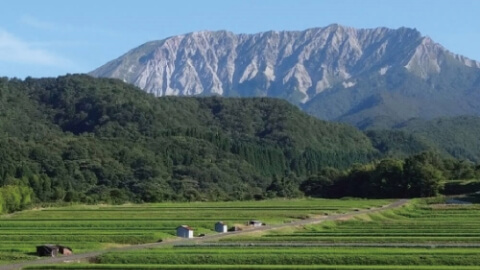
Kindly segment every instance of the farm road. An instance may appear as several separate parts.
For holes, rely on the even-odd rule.
[[[360,210],[343,214],[339,214],[295,221],[294,222],[272,225],[253,228],[241,231],[222,233],[209,235],[199,238],[187,239],[181,238],[171,239],[161,242],[127,246],[123,247],[103,250],[67,256],[63,256],[52,258],[47,258],[23,262],[7,265],[0,266],[0,270],[14,270],[21,269],[25,266],[46,264],[69,263],[90,259],[107,252],[118,251],[126,251],[142,249],[175,244],[192,244],[204,242],[221,238],[233,235],[244,234],[282,228],[300,226],[321,223],[325,221],[332,221],[346,219],[362,214],[373,213],[400,207],[406,204],[409,201],[406,199],[401,199],[383,207]]]

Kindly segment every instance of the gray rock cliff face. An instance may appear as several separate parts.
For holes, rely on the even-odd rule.
[[[416,30],[407,28],[391,29],[386,28],[364,29],[355,29],[334,24],[323,28],[315,28],[302,31],[273,31],[255,34],[235,34],[225,31],[204,31],[175,36],[158,41],[149,42],[128,52],[124,55],[91,72],[92,76],[117,78],[133,84],[156,96],[173,95],[269,96],[286,99],[295,104],[302,106],[318,96],[324,95],[335,88],[355,89],[359,78],[367,76],[384,76],[394,69],[400,68],[425,81],[438,77],[446,65],[456,64],[472,69],[480,68],[479,62],[451,53],[428,37],[424,37]],[[322,118],[334,119],[342,116],[340,114]]]

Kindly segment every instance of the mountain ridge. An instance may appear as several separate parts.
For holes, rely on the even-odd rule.
[[[254,34],[235,34],[226,30],[193,32],[156,41],[147,42],[91,72],[92,76],[119,78],[157,96],[174,95],[262,96],[283,98],[299,106],[309,113],[322,119],[346,122],[359,126],[370,115],[360,107],[367,106],[373,117],[400,114],[390,125],[394,125],[413,117],[424,117],[455,116],[461,114],[479,114],[480,99],[475,99],[471,105],[462,110],[447,107],[446,115],[434,110],[446,102],[442,99],[425,113],[422,107],[429,102],[424,93],[437,92],[439,88],[448,88],[441,93],[448,100],[459,91],[469,91],[480,92],[480,62],[452,53],[415,29],[402,27],[397,29],[384,28],[359,29],[334,24],[321,28],[312,28],[301,31],[271,31]],[[367,102],[381,95],[384,100],[396,100],[398,95],[414,107],[404,118],[401,111],[386,112],[383,100],[371,106]],[[458,74],[471,76],[464,82],[454,82]],[[390,82],[392,77],[403,76],[404,81]],[[422,96],[423,100],[411,100],[415,94]],[[335,104],[339,104],[342,109],[335,113]],[[361,87],[370,84],[368,92]],[[364,91],[356,99],[355,93]],[[342,91],[347,93],[350,97],[344,97]],[[356,107],[357,113],[351,116]],[[345,102],[348,98],[353,102]]]

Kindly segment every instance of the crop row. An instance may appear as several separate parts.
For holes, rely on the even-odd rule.
[[[166,270],[175,269],[201,269],[218,270],[231,269],[254,270],[289,270],[293,269],[316,270],[402,270],[406,269],[404,265],[355,265],[357,266],[349,265],[285,265],[219,265],[205,264],[201,265],[197,264],[185,265],[167,265],[163,264],[159,265],[153,264],[148,265],[142,264],[105,264],[101,265],[95,264],[73,264],[68,265],[48,265],[30,266],[23,269],[34,269],[38,270],[55,269],[124,269],[134,269],[138,270],[149,269],[162,269]],[[413,269],[424,270],[477,270],[478,266],[457,266],[424,265],[416,265]]]
[[[256,208],[263,207],[298,207],[307,208],[330,207],[347,207],[347,208],[367,206],[379,206],[387,204],[392,200],[353,199],[342,199],[338,200],[324,199],[293,199],[289,200],[279,199],[271,199],[273,200],[253,201],[236,201],[214,202],[168,202],[144,204],[129,204],[117,206],[102,205],[96,206],[75,205],[67,208],[72,209],[119,209],[138,209],[161,208],[227,208],[234,207],[247,208],[252,207]],[[63,207],[59,208],[48,208],[52,210],[59,209],[63,209]]]
[[[179,254],[338,254],[369,255],[373,254],[378,255],[397,255],[401,256],[408,255],[417,255],[421,256],[426,254],[435,255],[455,255],[460,254],[464,255],[473,254],[479,254],[478,249],[474,248],[448,247],[449,248],[425,247],[393,247],[387,249],[383,247],[339,247],[305,246],[267,246],[255,245],[233,246],[218,246],[207,244],[189,244],[185,245],[175,245],[167,248],[163,247],[129,251],[113,252],[108,254],[125,254],[131,256],[136,256],[139,254],[146,256],[156,256],[160,254],[170,254],[174,255]]]
[[[450,206],[440,209],[435,206],[429,206],[422,204],[407,208],[360,216],[355,219],[336,222],[327,222],[320,224],[307,226],[293,230],[275,231],[256,238],[241,236],[230,237],[220,241],[233,242],[311,242],[334,243],[432,243],[439,242],[443,243],[480,242],[480,209],[477,205],[470,208]]]
[[[119,234],[111,235],[107,234],[89,235],[70,235],[67,234],[63,235],[36,235],[34,236],[30,235],[8,236],[0,235],[0,242],[7,241],[28,241],[35,237],[35,242],[38,242],[38,244],[53,243],[57,243],[65,241],[71,242],[82,241],[92,241],[104,243],[115,243],[136,244],[148,242],[153,242],[157,240],[153,235],[149,234],[139,234],[123,235]]]
[[[91,214],[80,214],[74,215],[66,213],[64,215],[57,213],[59,215],[46,215],[41,212],[35,216],[27,215],[20,215],[13,220],[17,221],[31,222],[46,221],[68,222],[75,221],[86,221],[90,222],[101,221],[144,221],[148,222],[165,220],[166,221],[183,221],[187,220],[208,221],[215,221],[220,219],[225,220],[246,220],[254,218],[276,222],[286,219],[297,219],[312,215],[322,215],[327,212],[301,211],[270,211],[266,209],[259,211],[247,211],[203,212],[199,211],[193,212],[184,212],[178,211],[174,213],[150,213],[146,212],[131,214],[133,215],[123,214],[120,212],[104,214],[102,215],[95,212],[95,215]],[[0,223],[7,223],[11,220],[0,220]]]
[[[288,237],[279,236],[277,237],[267,238],[263,237],[257,238],[236,238],[235,241],[240,242],[267,242],[269,243],[273,241],[276,242],[299,242],[306,243],[304,242],[315,243],[319,242],[322,243],[378,243],[376,244],[383,243],[429,243],[433,245],[441,243],[476,243],[480,242],[480,237],[403,237],[405,236],[397,237],[326,237],[310,238]],[[233,239],[222,239],[222,241],[231,242]]]
[[[355,250],[338,248],[335,252],[327,252],[327,248],[309,250],[305,248],[301,249],[291,248],[250,249],[246,248],[230,248],[229,252],[222,251],[218,252],[218,248],[202,249],[175,250],[176,252],[165,252],[161,250],[157,252],[132,252],[113,252],[102,255],[98,259],[99,264],[187,264],[216,264],[241,265],[245,264],[256,265],[337,265],[385,265],[389,264],[398,265],[478,265],[480,254],[476,252],[465,252],[461,249],[443,250],[439,252],[433,252],[429,249],[413,249],[409,251],[404,249],[400,252],[386,252],[381,249],[369,249],[359,248]]]

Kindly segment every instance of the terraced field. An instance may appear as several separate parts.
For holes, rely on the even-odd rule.
[[[143,250],[120,252],[110,252],[98,257],[97,264],[65,266],[80,269],[121,269],[306,269],[480,269],[480,205],[456,205],[428,204],[423,201],[417,201],[403,208],[370,214],[360,215],[348,220],[333,222],[328,221],[320,224],[283,229],[248,235],[230,236],[214,242],[195,243]],[[35,269],[46,269],[40,266]]]
[[[413,206],[356,217],[351,220],[336,222],[327,222],[317,225],[311,225],[294,231],[278,231],[255,237],[254,241],[263,242],[329,243],[369,243],[380,244],[384,243],[401,245],[449,245],[456,246],[460,244],[467,245],[480,244],[480,205],[427,205],[422,203]],[[250,242],[254,239],[246,238],[236,238],[235,241],[246,241]],[[222,239],[222,241],[230,241],[230,239]]]
[[[477,249],[453,248],[391,248],[367,247],[358,248],[350,247],[315,247],[261,246],[213,247],[200,246],[196,247],[175,247],[168,249],[153,249],[146,251],[138,251],[118,253],[109,253],[99,257],[100,265],[118,264],[129,265],[182,265],[188,267],[203,265],[207,269],[214,266],[237,265],[261,265],[267,268],[284,267],[288,265],[292,268],[303,267],[331,267],[341,265],[352,267],[363,266],[387,267],[391,266],[458,266],[478,266],[480,255]]]
[[[303,200],[283,200],[236,202],[190,203],[171,203],[115,206],[77,206],[30,210],[0,217],[0,263],[4,264],[15,261],[36,259],[34,246],[44,244],[61,244],[71,247],[75,253],[79,253],[108,248],[134,244],[154,242],[174,237],[175,229],[178,225],[187,224],[195,228],[195,234],[213,234],[213,224],[217,221],[221,220],[232,226],[236,224],[242,225],[251,219],[257,219],[269,224],[282,223],[303,218],[334,213],[351,211],[355,208],[365,208],[389,204],[389,200],[338,200],[307,199]]]
[[[327,221],[314,225],[299,226],[225,237],[219,239],[179,244],[174,243],[149,249],[109,252],[98,256],[94,264],[79,263],[73,264],[28,266],[27,269],[440,269],[480,269],[480,205],[459,205],[429,204],[423,200],[417,200],[401,208],[369,214],[361,214],[349,219],[338,221]],[[387,201],[353,200],[299,200],[293,201],[238,202],[224,203],[171,204],[114,207],[106,206],[95,208],[82,206],[64,209],[49,209],[39,212],[51,217],[55,216],[60,220],[85,221],[84,229],[94,226],[85,224],[98,224],[90,231],[97,232],[100,227],[119,237],[124,232],[145,233],[152,241],[161,236],[172,237],[173,229],[178,222],[192,224],[209,235],[212,223],[221,218],[231,224],[240,224],[249,219],[259,219],[271,224],[317,215],[322,216],[354,209],[385,205]],[[36,211],[30,211],[3,218],[12,220],[27,219]],[[82,217],[66,219],[68,209],[70,214],[84,212]],[[171,229],[155,230],[154,226]],[[122,244],[108,241],[104,244]],[[128,220],[121,226],[123,217]]]

